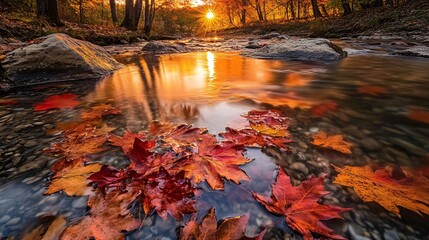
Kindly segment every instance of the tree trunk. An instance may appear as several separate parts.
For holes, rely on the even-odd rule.
[[[242,26],[246,25],[246,21],[247,9],[246,10],[247,4],[247,0],[242,0],[242,6],[241,6],[242,8],[240,12],[241,12],[240,17],[240,21]]]
[[[126,0],[125,7],[125,16],[121,24],[121,26],[126,28],[130,30],[137,30],[136,26],[135,25],[134,6],[134,1],[132,0]]]
[[[109,0],[111,13],[112,21],[115,25],[118,21],[117,14],[116,5],[116,1],[114,0]]]
[[[79,0],[79,22],[80,24],[83,23],[83,0]]]
[[[322,15],[318,7],[318,3],[317,0],[311,0],[311,3],[314,17],[317,18],[323,17],[322,16]]]
[[[155,7],[155,0],[144,0],[145,4],[144,15],[144,33],[149,36],[152,28],[155,15],[156,8]]]
[[[346,16],[344,15],[348,15],[352,13],[352,11],[349,4],[348,0],[342,0],[341,3],[341,5],[344,11],[343,15]]]
[[[329,15],[325,6],[325,4],[321,4],[321,8],[324,16],[326,17],[330,16]]]
[[[57,0],[38,0],[36,1],[37,7],[37,16],[45,18],[48,22],[57,26],[63,26],[63,24],[60,20],[58,12]]]
[[[290,2],[290,6],[291,16],[294,21],[296,18],[295,10],[294,6],[293,1]]]
[[[141,14],[143,2],[143,0],[135,0],[134,11],[134,24],[136,27],[137,29],[137,25],[138,26]]]

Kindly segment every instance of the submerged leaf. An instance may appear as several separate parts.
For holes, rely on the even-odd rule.
[[[312,144],[320,147],[335,150],[342,153],[347,154],[352,154],[351,150],[350,149],[352,145],[352,144],[344,140],[342,135],[335,135],[329,136],[324,132],[321,131],[311,136],[313,139]]]
[[[362,85],[357,88],[357,92],[361,94],[365,94],[373,96],[377,96],[381,94],[387,93],[387,91],[384,87],[372,85]]]
[[[196,219],[196,215],[181,229],[180,234],[180,240],[189,240],[193,239],[198,240],[223,240],[258,239],[262,239],[264,234],[265,234],[265,230],[258,235],[253,238],[247,237],[245,235],[245,229],[249,218],[250,217],[246,215],[229,218],[226,218],[218,228],[214,208],[211,208],[199,225]]]
[[[321,103],[312,107],[310,110],[310,111],[313,116],[320,117],[324,116],[327,112],[331,112],[336,110],[338,106],[335,102],[331,101],[328,101]]]
[[[101,169],[102,165],[97,163],[84,166],[86,165],[79,161],[71,164],[55,174],[48,188],[45,192],[45,194],[51,194],[63,190],[69,196],[82,196],[88,194],[89,190],[87,179],[91,174],[97,172]]]
[[[344,239],[342,236],[338,235],[331,229],[322,223],[321,220],[327,220],[337,218],[341,218],[340,213],[350,210],[348,209],[335,206],[318,204],[318,200],[330,192],[324,190],[322,177],[318,178],[313,178],[303,181],[302,184],[297,187],[292,186],[290,179],[285,173],[282,168],[280,168],[276,181],[272,186],[272,192],[270,197],[266,197],[253,192],[253,195],[256,200],[263,204],[266,209],[273,213],[285,216],[286,221],[290,227],[302,234],[306,240],[314,239],[311,232],[317,233],[333,239]]]
[[[407,117],[410,119],[424,123],[429,124],[429,111],[421,110],[422,109],[411,108],[408,112]]]
[[[104,116],[109,115],[116,115],[121,113],[121,110],[112,106],[109,104],[103,104],[96,106],[90,108],[92,109],[88,112],[84,112],[81,114],[81,118],[85,120],[89,120],[100,119]]]
[[[75,100],[78,96],[74,94],[70,93],[64,93],[66,94],[54,95],[49,97],[44,100],[44,102],[37,104],[35,108],[35,111],[40,111],[52,109],[56,109],[73,108],[79,104],[80,102],[77,100]]]
[[[378,169],[374,171],[368,166],[356,167],[347,166],[343,168],[335,167],[336,171],[340,173],[336,178],[334,183],[353,188],[359,197],[366,202],[377,202],[386,209],[400,216],[400,212],[398,206],[401,206],[422,215],[422,213],[429,214],[429,180],[427,177],[420,175],[413,175],[410,171],[402,170],[405,177],[400,179],[394,179],[390,170],[386,168]]]
[[[91,213],[89,216],[85,216],[80,222],[75,225],[73,225],[66,229],[59,239],[66,240],[86,239],[109,240],[123,240],[125,238],[121,231],[130,231],[140,226],[140,222],[136,219],[128,212],[127,207],[132,200],[129,195],[114,193],[110,193],[105,196],[99,192],[98,193],[90,197],[87,204],[91,207]]]

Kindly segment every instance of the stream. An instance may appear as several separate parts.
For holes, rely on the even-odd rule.
[[[401,218],[375,203],[364,203],[352,189],[331,183],[337,174],[331,166],[389,165],[428,170],[429,166],[429,123],[409,116],[413,110],[429,111],[429,59],[393,56],[388,56],[378,49],[370,49],[364,54],[355,54],[335,63],[298,62],[279,60],[245,58],[234,52],[204,51],[178,54],[148,55],[123,54],[115,57],[127,66],[100,81],[83,81],[52,84],[15,90],[0,96],[0,121],[0,239],[19,239],[36,227],[48,223],[57,216],[62,216],[70,223],[78,222],[88,211],[85,197],[68,197],[62,192],[49,195],[43,195],[51,175],[50,166],[59,159],[43,152],[50,144],[60,139],[61,135],[51,133],[57,123],[75,121],[89,106],[108,103],[122,110],[120,115],[108,116],[105,120],[108,125],[117,128],[112,132],[120,136],[126,130],[134,132],[147,129],[152,121],[191,124],[196,127],[208,128],[210,134],[222,133],[226,127],[238,127],[244,125],[241,115],[255,109],[277,109],[292,120],[289,130],[292,135],[291,152],[283,152],[273,149],[248,148],[245,156],[253,161],[241,167],[251,179],[238,185],[226,181],[225,191],[212,191],[205,182],[199,185],[205,191],[198,199],[197,209],[201,216],[214,206],[218,220],[248,213],[250,217],[246,232],[250,237],[269,227],[264,239],[303,239],[286,224],[284,218],[269,213],[252,196],[252,191],[268,196],[279,166],[283,167],[295,186],[312,176],[327,174],[324,184],[329,193],[319,203],[354,208],[342,214],[344,220],[332,220],[324,222],[337,233],[349,239],[429,239],[429,218],[401,207]],[[185,224],[189,216],[180,222],[171,217],[165,221],[156,215],[146,216],[141,227],[127,235],[125,239],[176,239],[179,228]],[[351,156],[322,150],[311,144],[310,136],[318,131],[341,135],[352,144]],[[72,109],[34,111],[34,106],[49,96],[64,93],[76,93],[81,104]],[[93,160],[119,167],[126,167],[129,163],[118,147],[110,146],[104,153],[91,156]],[[321,113],[316,111],[328,105],[336,108]],[[15,104],[6,104],[7,100],[13,100]]]

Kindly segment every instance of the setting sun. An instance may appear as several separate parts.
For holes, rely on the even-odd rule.
[[[209,19],[213,19],[215,16],[213,12],[212,11],[208,11],[206,14],[206,18]]]

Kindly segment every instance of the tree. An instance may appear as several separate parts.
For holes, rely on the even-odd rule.
[[[151,31],[153,24],[156,9],[155,0],[147,0],[143,1],[145,2],[144,21],[144,33],[147,35],[149,35]]]
[[[142,8],[142,0],[126,0],[125,7],[125,16],[123,21],[120,25],[130,30],[137,30],[138,24],[139,21]]]
[[[315,18],[319,18],[323,16],[322,15],[318,7],[318,3],[317,0],[311,0],[312,10],[313,8],[313,14]]]
[[[341,5],[344,11],[344,14],[342,15],[348,15],[352,13],[352,11],[349,4],[348,0],[341,0]]]
[[[115,25],[118,21],[116,6],[116,1],[114,0],[109,0],[111,13],[112,21]]]
[[[58,12],[58,7],[57,0],[38,0],[36,1],[37,7],[37,16],[45,18],[48,22],[57,26],[62,26],[63,24],[60,20]]]

